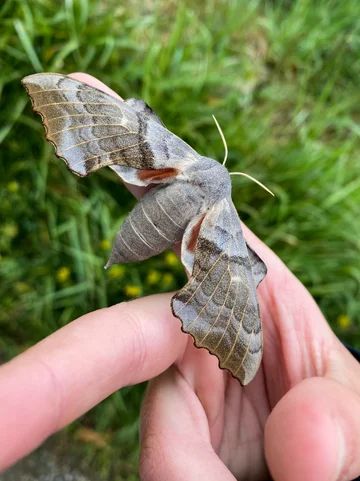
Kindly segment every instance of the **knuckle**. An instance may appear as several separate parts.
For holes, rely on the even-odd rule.
[[[146,362],[148,358],[148,354],[147,341],[144,323],[141,319],[140,314],[128,304],[122,304],[121,316],[127,327],[128,336],[126,340],[128,344],[127,348],[129,349],[131,362],[129,366],[130,374],[135,374],[142,371],[146,366]]]
[[[61,428],[61,421],[63,410],[64,395],[62,385],[51,364],[46,359],[38,359],[37,362],[43,381],[46,386],[46,393],[49,400],[48,405],[51,408],[47,419],[48,425],[48,432],[51,433],[55,432]]]

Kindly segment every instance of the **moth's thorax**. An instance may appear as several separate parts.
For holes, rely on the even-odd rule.
[[[215,202],[223,198],[231,195],[231,183],[230,176],[226,168],[218,162],[210,158],[201,157],[194,167],[187,172],[189,179],[201,187],[206,196],[207,200],[210,206]]]

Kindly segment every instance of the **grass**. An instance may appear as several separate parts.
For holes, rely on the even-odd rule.
[[[0,222],[0,358],[5,361],[81,314],[134,296],[180,288],[185,280],[180,266],[166,253],[143,263],[103,270],[117,228],[135,202],[109,170],[84,179],[75,178],[54,155],[52,147],[45,143],[40,118],[33,114],[19,79],[36,71],[85,71],[98,77],[125,97],[139,96],[148,102],[172,130],[203,154],[221,160],[224,148],[211,116],[215,114],[225,134],[229,149],[228,170],[241,170],[257,177],[277,194],[274,199],[248,180],[233,178],[233,198],[242,218],[286,263],[312,293],[338,336],[360,347],[360,228],[358,208],[360,201],[360,92],[358,88],[360,32],[358,0],[224,1],[208,0],[202,8],[191,6],[191,2],[128,2],[127,7],[117,0],[66,0],[61,4],[47,0],[4,0],[0,7],[0,141],[1,145],[0,186],[1,217]],[[143,386],[116,393],[66,430],[72,440],[81,427],[89,427],[112,440],[105,448],[78,443],[85,462],[106,479],[136,479],[138,413]]]

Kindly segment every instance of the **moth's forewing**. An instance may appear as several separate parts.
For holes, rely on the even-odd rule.
[[[63,75],[43,73],[25,77],[22,82],[32,102],[33,109],[40,114],[46,130],[46,138],[53,143],[57,156],[63,158],[71,171],[80,176],[86,176],[104,166],[120,166],[117,172],[126,181],[134,181],[134,169],[143,170],[169,169],[170,168],[181,169],[182,163],[194,160],[199,157],[194,150],[184,142],[166,129],[156,115],[150,112],[145,113],[135,109],[131,105],[144,110],[144,103],[138,102],[126,103],[82,82]],[[137,178],[137,185],[148,185],[147,179]]]

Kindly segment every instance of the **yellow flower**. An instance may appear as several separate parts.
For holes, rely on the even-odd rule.
[[[342,329],[346,329],[350,327],[351,323],[351,322],[350,318],[346,315],[340,315],[337,319],[337,323],[340,328]]]
[[[14,287],[18,293],[25,293],[29,291],[30,289],[30,285],[25,282],[24,282],[18,281],[20,282],[16,282]]]
[[[16,223],[12,222],[11,222],[4,225],[3,230],[4,236],[9,238],[10,239],[11,239],[17,236],[19,231],[18,225]]]
[[[139,286],[133,285],[126,285],[125,288],[125,293],[127,297],[136,297],[140,295],[141,293],[141,289]]]
[[[149,285],[153,285],[158,283],[160,281],[161,277],[161,276],[160,272],[154,269],[151,269],[148,274],[146,280]]]
[[[111,279],[118,279],[123,277],[125,272],[125,267],[122,265],[114,265],[109,269],[108,274]]]
[[[109,240],[105,239],[103,239],[100,244],[101,248],[104,250],[109,250],[111,246],[111,244]]]
[[[50,60],[54,56],[56,52],[56,48],[54,46],[50,46],[52,47],[47,48],[44,52],[43,56],[45,60]]]
[[[8,190],[13,193],[16,193],[19,189],[19,185],[16,181],[12,181],[7,184],[7,186]]]
[[[170,273],[165,273],[163,276],[162,280],[165,287],[167,287],[171,285],[172,284],[174,280],[174,276]]]
[[[65,283],[69,278],[71,273],[69,268],[67,267],[60,267],[62,268],[58,269],[56,276],[57,281],[61,283]]]
[[[175,253],[171,251],[170,251],[166,253],[165,257],[165,261],[167,265],[173,266],[178,265],[179,261],[179,260]]]
[[[207,100],[207,104],[211,106],[217,106],[221,103],[221,99],[216,97],[208,97]]]

